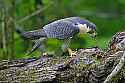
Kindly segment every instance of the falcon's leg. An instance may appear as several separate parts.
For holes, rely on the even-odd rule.
[[[41,43],[40,47],[39,45],[39,51],[40,49],[41,53],[43,56],[47,56],[49,54],[47,53],[46,52],[47,48],[46,50],[46,45],[47,41],[46,43],[47,39],[48,38],[42,38],[44,39],[40,39]]]
[[[77,54],[76,53],[76,52],[71,50],[69,47],[70,47],[71,39],[72,38],[67,38],[69,39],[65,39],[63,44],[62,47],[63,52],[64,52],[68,51],[70,56],[71,57]]]

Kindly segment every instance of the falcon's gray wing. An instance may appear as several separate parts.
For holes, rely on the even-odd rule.
[[[47,25],[44,26],[43,29],[46,34],[48,38],[54,38],[61,39],[65,39],[71,37],[72,37],[79,32],[79,28],[77,27],[78,26],[73,23],[68,21],[57,20],[59,21],[56,21]]]

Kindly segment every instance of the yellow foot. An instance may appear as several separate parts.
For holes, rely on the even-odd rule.
[[[72,51],[69,47],[68,50],[70,57],[76,56],[77,55],[77,51]]]
[[[46,53],[41,54],[44,56],[48,56],[48,53],[44,52]]]

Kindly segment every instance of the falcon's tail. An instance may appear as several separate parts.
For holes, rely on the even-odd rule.
[[[22,37],[26,38],[27,39],[35,40],[40,38],[41,37],[46,37],[46,33],[41,29],[38,30],[30,31],[22,33]]]

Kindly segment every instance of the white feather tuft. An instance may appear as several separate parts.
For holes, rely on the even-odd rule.
[[[79,30],[80,30],[80,34],[87,33],[89,31],[90,31],[89,25],[88,28],[86,24],[82,25],[84,24],[78,24]]]

